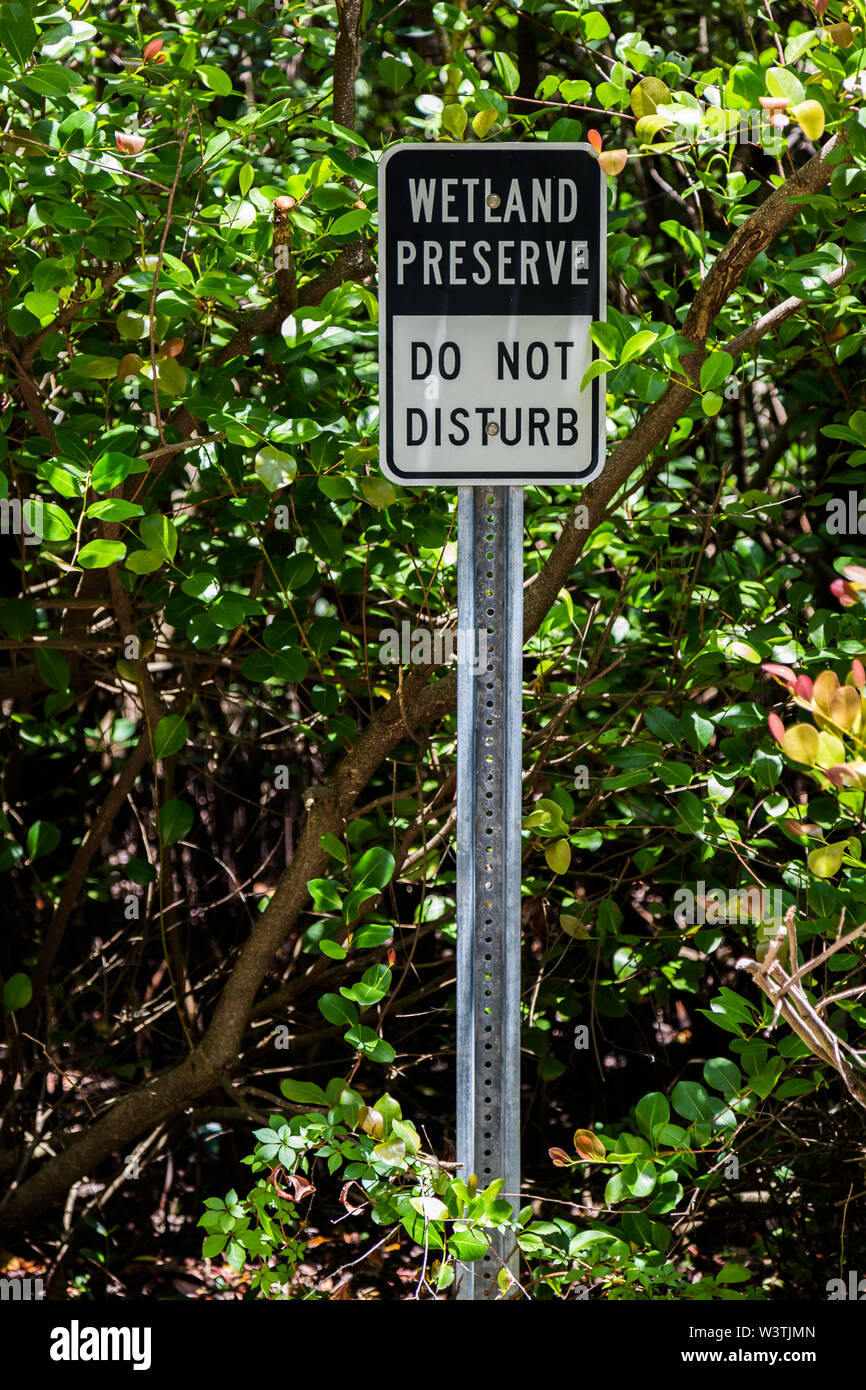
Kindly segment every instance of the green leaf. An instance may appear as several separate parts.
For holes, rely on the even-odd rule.
[[[47,291],[42,293],[30,292],[26,294],[23,301],[25,306],[43,325],[49,323],[56,314],[60,305],[59,296],[55,293]]]
[[[381,890],[385,888],[393,876],[395,865],[394,856],[382,847],[375,846],[364,853],[352,867],[351,881],[354,888],[370,888]]]
[[[89,380],[112,380],[116,378],[119,359],[114,357],[103,356],[92,358],[84,363],[81,368],[83,376]]]
[[[86,509],[85,516],[112,522],[123,522],[142,515],[144,509],[139,505],[120,498],[109,498],[89,504]]]
[[[147,462],[119,452],[108,452],[101,456],[94,466],[91,477],[91,485],[94,491],[101,493],[107,493],[119,486],[129,475],[146,472],[148,468]]]
[[[412,67],[392,56],[386,56],[378,63],[378,73],[381,81],[393,91],[398,93],[412,78]]]
[[[220,96],[229,96],[232,91],[232,83],[227,73],[220,67],[210,64],[197,65],[195,70],[201,78],[207,88]]]
[[[495,52],[493,56],[494,64],[505,89],[512,95],[517,91],[520,81],[520,75],[518,69],[512,59],[505,52]]]
[[[45,683],[53,690],[64,691],[68,689],[70,677],[70,667],[68,662],[58,650],[44,647],[36,649],[35,656],[36,665],[40,675]]]
[[[59,846],[62,837],[60,829],[55,825],[49,822],[38,820],[28,830],[26,840],[26,850],[28,858],[32,861],[51,853]]]
[[[160,841],[163,847],[167,848],[181,840],[189,833],[194,821],[194,812],[187,802],[174,798],[163,804],[160,810],[159,820],[160,828]]]
[[[700,375],[700,385],[702,391],[707,391],[725,381],[733,370],[733,357],[724,350],[718,350],[711,353],[702,364]]]
[[[451,1215],[448,1208],[440,1198],[433,1196],[423,1196],[410,1199],[410,1206],[427,1221],[447,1220]]]
[[[29,61],[37,43],[38,35],[31,16],[32,8],[13,0],[5,0],[0,7],[0,44],[21,68]]]
[[[153,514],[144,518],[140,523],[139,532],[142,542],[148,550],[172,562],[176,553],[178,541],[176,528],[173,523],[168,517],[157,514]]]
[[[580,385],[580,390],[583,392],[592,381],[605,374],[610,370],[610,364],[608,360],[604,359],[597,359],[591,363],[583,375]]]
[[[347,958],[348,952],[346,948],[327,938],[321,938],[318,943],[319,950],[328,957],[335,960],[343,960]]]
[[[294,1103],[303,1104],[326,1105],[329,1101],[324,1091],[316,1083],[297,1081],[287,1078],[280,1083],[281,1091],[285,1098]]]
[[[644,712],[644,719],[651,732],[658,738],[665,742],[679,746],[682,741],[682,734],[679,721],[671,712],[659,706],[650,706]]]
[[[172,714],[164,717],[158,723],[154,732],[154,756],[159,759],[167,758],[179,751],[186,741],[189,735],[188,725],[181,715]]]
[[[308,885],[316,912],[340,912],[342,905],[342,899],[337,886],[333,881],[321,878],[308,881]]]
[[[86,543],[78,553],[77,562],[82,569],[98,569],[105,568],[122,560],[128,551],[125,544],[121,542],[100,539]]]
[[[353,1003],[336,994],[328,993],[320,997],[317,1002],[319,1010],[330,1023],[340,1026],[344,1024],[355,1025],[358,1021],[358,1012]]]
[[[656,1169],[654,1163],[648,1159],[640,1159],[626,1166],[622,1172],[623,1181],[631,1195],[640,1198],[647,1196],[654,1188],[656,1184]]]
[[[768,68],[766,75],[766,82],[767,90],[772,97],[785,97],[790,106],[803,102],[806,98],[805,88],[795,74],[786,68],[776,66]]]
[[[269,492],[273,492],[284,486],[293,480],[297,472],[297,463],[294,457],[268,444],[256,454],[254,467],[256,474]]]
[[[25,1007],[29,1004],[32,997],[32,987],[30,979],[25,973],[15,973],[4,984],[4,1005],[7,1011],[11,1012]]]
[[[658,1125],[667,1123],[670,1117],[670,1106],[665,1096],[657,1091],[643,1097],[637,1104],[635,1108],[635,1117],[638,1125],[648,1137],[652,1140],[654,1128]]]
[[[703,1076],[708,1086],[718,1091],[726,1098],[736,1095],[742,1086],[742,1076],[736,1064],[730,1058],[713,1058],[706,1062],[703,1069]]]
[[[713,1109],[706,1091],[699,1083],[688,1081],[680,1081],[675,1086],[672,1093],[672,1103],[676,1113],[688,1120],[705,1120],[713,1117]]]
[[[704,814],[700,799],[693,793],[687,790],[680,793],[677,800],[676,807],[678,818],[687,831],[691,834],[697,834],[702,830],[704,822]]]
[[[486,1252],[488,1248],[488,1241],[480,1230],[471,1231],[467,1229],[456,1229],[447,1241],[448,1251],[462,1262],[471,1263],[481,1258]]]
[[[610,26],[606,18],[599,11],[590,11],[581,16],[581,22],[585,38],[590,42],[600,41],[607,37],[611,32]]]
[[[371,1029],[362,1024],[356,1024],[344,1034],[346,1042],[372,1061],[386,1064],[394,1061],[396,1054],[394,1048]]]
[[[627,339],[619,358],[619,365],[622,366],[643,355],[648,348],[657,340],[658,334],[650,330],[640,330]]]
[[[0,609],[0,627],[11,637],[19,641],[23,640],[32,629],[36,621],[36,610],[29,600],[17,598],[8,598]]]
[[[372,1156],[375,1161],[390,1166],[400,1166],[404,1163],[406,1155],[406,1144],[401,1140],[387,1140],[375,1145],[372,1151]]]
[[[320,845],[327,850],[329,854],[343,864],[347,863],[347,852],[344,843],[336,836],[329,832],[325,832],[320,836],[319,841]]]
[[[126,569],[135,574],[146,574],[154,572],[162,567],[165,558],[146,549],[140,549],[132,552],[128,555],[125,564]]]

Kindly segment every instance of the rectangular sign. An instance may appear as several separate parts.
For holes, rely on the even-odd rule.
[[[404,485],[519,485],[537,483],[586,483],[602,471],[605,449],[604,389],[598,377],[581,392],[580,382],[597,353],[588,333],[591,322],[606,317],[606,180],[590,145],[537,143],[394,145],[379,161],[380,291],[380,463],[387,478]]]

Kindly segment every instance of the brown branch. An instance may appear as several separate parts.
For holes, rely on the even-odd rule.
[[[359,58],[362,0],[337,0],[338,30],[334,55],[333,94],[333,114],[335,122],[348,129],[355,129],[355,83]]]

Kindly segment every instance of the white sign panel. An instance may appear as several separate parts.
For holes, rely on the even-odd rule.
[[[580,144],[405,144],[389,148],[379,165],[380,255],[380,461],[384,474],[395,483],[422,485],[490,485],[588,482],[603,470],[605,432],[603,384],[598,378],[581,391],[580,382],[597,353],[588,333],[591,321],[604,319],[606,276],[605,180],[592,147]]]

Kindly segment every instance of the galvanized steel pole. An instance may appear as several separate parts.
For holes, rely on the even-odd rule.
[[[519,1208],[520,1158],[520,940],[523,597],[523,490],[519,487],[463,487],[458,492],[458,630],[465,633],[458,671],[457,722],[457,1156],[464,1182],[474,1173],[481,1189],[497,1178],[504,1178],[503,1195]],[[497,1297],[497,1276],[504,1263],[517,1273],[513,1239],[494,1236],[491,1248],[479,1261],[458,1267],[457,1298],[473,1301]],[[473,669],[470,655],[486,641],[486,659]]]

